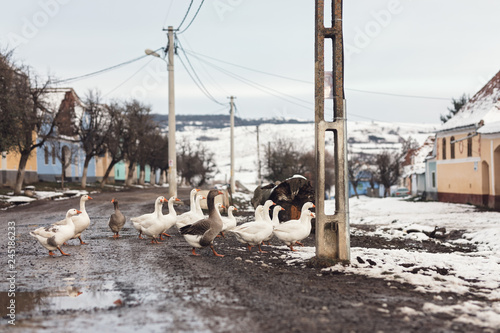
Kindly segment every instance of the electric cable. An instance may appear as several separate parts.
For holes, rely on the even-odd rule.
[[[184,17],[176,30],[179,30],[182,25],[187,17],[189,13],[194,0],[191,0],[191,1],[187,10],[184,16]]]
[[[204,2],[204,0],[202,0],[195,14],[190,22],[187,27],[183,30],[178,33],[181,34],[187,30],[191,25],[197,16]],[[180,27],[180,25],[178,29],[179,31]]]

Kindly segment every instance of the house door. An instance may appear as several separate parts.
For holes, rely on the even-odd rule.
[[[482,164],[482,196],[483,206],[488,206],[488,203],[490,191],[490,179],[489,166],[487,162],[483,161]]]
[[[494,195],[496,196],[500,196],[500,146],[499,146],[494,150],[493,165],[494,171],[493,169],[494,183],[493,185],[494,189]]]

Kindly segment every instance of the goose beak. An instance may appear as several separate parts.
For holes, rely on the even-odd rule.
[[[285,210],[282,206],[281,209],[282,210],[284,211]]]
[[[316,208],[316,207],[313,203],[312,208]]]
[[[202,189],[196,189],[195,188],[196,192],[198,192]]]
[[[175,201],[182,201],[178,198],[175,198]]]
[[[223,205],[221,205],[221,208],[227,208]]]
[[[221,194],[223,194],[223,191],[222,193],[219,189],[218,192],[219,196]]]
[[[92,197],[88,196],[88,199],[90,200],[94,199]]]
[[[315,217],[315,213],[311,212],[311,216],[314,218]]]
[[[82,212],[78,210],[76,210],[77,212],[77,214],[81,214]]]
[[[234,210],[238,211],[239,210],[235,207],[234,206]]]
[[[115,199],[113,198],[111,201],[111,203],[114,203]]]

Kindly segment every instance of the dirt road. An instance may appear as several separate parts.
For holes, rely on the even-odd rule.
[[[167,190],[160,188],[112,193],[91,193],[93,199],[86,204],[92,223],[82,237],[89,245],[81,245],[74,239],[63,249],[72,256],[51,258],[29,233],[32,229],[62,219],[69,208],[78,208],[79,199],[39,201],[0,212],[0,222],[2,238],[0,250],[7,263],[8,241],[8,221],[15,222],[16,241],[15,248],[15,298],[8,295],[13,282],[5,278],[0,281],[1,321],[0,332],[9,327],[9,301],[15,299],[15,327],[24,332],[54,331],[59,332],[81,331],[104,332],[393,332],[483,332],[479,327],[453,321],[453,315],[430,314],[426,316],[412,316],[396,310],[406,305],[412,308],[422,308],[425,303],[456,304],[458,300],[474,298],[467,295],[445,294],[426,294],[415,291],[413,286],[355,275],[326,273],[302,263],[287,265],[284,254],[289,250],[274,240],[273,246],[263,246],[269,253],[250,252],[232,237],[216,240],[216,248],[225,258],[214,257],[209,249],[202,249],[199,257],[192,256],[188,245],[176,230],[171,229],[172,237],[157,246],[139,238],[128,220],[120,239],[114,240],[106,222],[114,207],[109,201],[114,197],[119,198],[121,210],[128,218],[152,211],[154,199],[159,195],[167,195]],[[351,236],[351,246],[383,246],[383,241],[371,237]],[[188,189],[179,189],[179,197],[188,203]],[[306,246],[313,246],[314,239],[312,234],[306,241]],[[187,206],[178,206],[179,213],[187,210]]]

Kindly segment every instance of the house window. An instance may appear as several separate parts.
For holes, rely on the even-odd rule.
[[[472,134],[470,133],[468,134],[469,138],[467,140],[467,155],[468,157],[472,157],[472,136],[471,138]]]
[[[56,151],[55,147],[53,147],[52,152],[52,164],[55,165],[56,163]]]
[[[453,159],[455,158],[455,138],[453,135],[450,139],[450,158]]]
[[[44,159],[45,165],[48,165],[49,163],[49,152],[48,147],[44,147]]]
[[[442,140],[442,159],[445,160],[446,158],[446,140],[444,137]]]
[[[436,174],[434,170],[432,173],[432,188],[435,188],[436,186]]]

